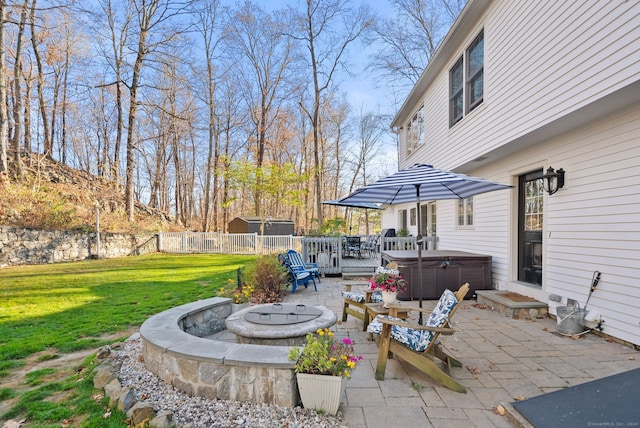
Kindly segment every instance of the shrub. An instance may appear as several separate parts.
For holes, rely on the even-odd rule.
[[[251,301],[254,303],[272,303],[281,301],[285,293],[288,277],[288,271],[279,262],[276,257],[270,256],[263,256],[255,260],[254,264],[248,267],[245,272],[245,285],[253,288],[253,292]]]

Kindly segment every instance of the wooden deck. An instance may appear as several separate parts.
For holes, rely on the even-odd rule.
[[[358,277],[367,278],[371,277],[376,268],[380,265],[381,261],[379,253],[377,256],[369,258],[370,257],[356,258],[342,258],[341,262],[342,270],[342,278],[354,278]]]

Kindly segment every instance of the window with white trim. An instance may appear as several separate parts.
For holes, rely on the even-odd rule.
[[[483,102],[484,88],[484,31],[482,30],[465,51],[464,55],[457,60],[449,71],[449,122],[451,127],[463,119],[464,115],[467,114]]]
[[[463,115],[463,57],[461,57],[454,65],[450,72],[450,127],[452,126],[462,119]]]
[[[413,153],[420,145],[424,144],[424,105],[422,105],[407,124],[406,145],[408,154]]]
[[[467,78],[466,87],[467,100],[466,105],[467,113],[471,111],[483,101],[483,89],[484,54],[484,34],[482,31],[467,50],[467,67],[466,74]]]
[[[407,210],[405,209],[403,210],[399,210],[398,213],[398,226],[399,230],[408,229],[408,221]]]
[[[473,226],[473,220],[474,222],[473,213],[473,196],[465,199],[458,199],[457,212],[457,226],[462,227]]]

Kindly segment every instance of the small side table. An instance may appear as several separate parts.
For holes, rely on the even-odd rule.
[[[365,305],[365,311],[363,323],[364,325],[364,330],[366,331],[368,324],[378,315],[389,315],[389,308],[383,307],[383,303],[369,303]],[[397,315],[393,315],[405,321],[408,317],[408,314],[412,308],[405,307],[397,305],[394,305],[393,310],[397,311]]]

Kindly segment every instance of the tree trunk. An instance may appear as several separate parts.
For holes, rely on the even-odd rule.
[[[6,178],[9,174],[8,165],[8,134],[7,123],[8,121],[7,112],[6,64],[5,53],[5,27],[6,7],[5,0],[0,0],[0,179]]]
[[[42,61],[38,47],[39,43],[35,23],[35,12],[37,5],[37,0],[33,0],[31,5],[30,22],[32,46],[37,68],[37,88],[39,108],[42,122],[43,132],[43,146],[45,157],[52,158],[53,151],[52,140],[50,134],[50,127],[47,115],[45,99],[44,98],[44,78]]]
[[[14,129],[13,142],[15,161],[14,159],[15,169],[15,176],[19,178],[23,177],[23,167],[21,157],[22,123],[21,112],[22,108],[21,89],[20,80],[21,82],[21,59],[22,43],[27,16],[28,4],[28,0],[25,0],[22,7],[20,22],[18,27],[18,31],[16,45],[16,57],[14,69],[14,82],[15,98],[13,110],[14,124]]]

